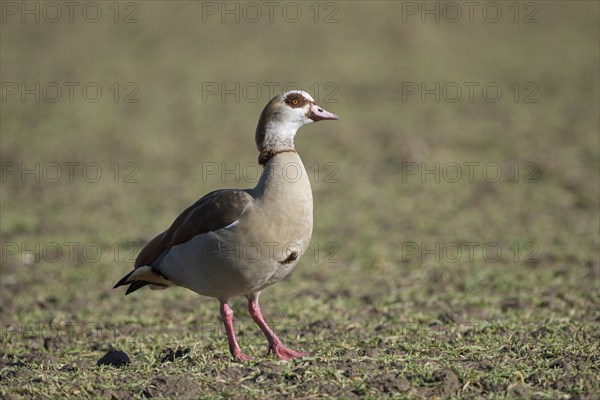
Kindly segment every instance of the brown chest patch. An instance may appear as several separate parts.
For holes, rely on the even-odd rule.
[[[296,251],[294,251],[290,253],[286,259],[280,262],[281,265],[285,265],[290,263],[294,261],[298,258],[298,255]]]
[[[298,93],[291,93],[287,95],[285,99],[285,103],[289,106],[293,108],[300,108],[304,107],[308,102],[309,104],[309,100],[305,98],[302,94]]]

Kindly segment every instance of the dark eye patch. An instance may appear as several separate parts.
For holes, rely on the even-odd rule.
[[[301,108],[303,107],[309,102],[302,94],[298,93],[291,93],[285,97],[285,103],[289,106],[293,108]]]

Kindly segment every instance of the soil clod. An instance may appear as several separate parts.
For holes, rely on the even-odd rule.
[[[97,365],[99,366],[104,365],[108,365],[116,367],[120,367],[131,363],[129,356],[125,352],[117,350],[109,350],[103,357],[98,360]]]

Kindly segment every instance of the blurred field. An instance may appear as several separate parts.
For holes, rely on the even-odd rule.
[[[294,3],[303,12],[298,22],[279,5],[269,23],[265,13],[258,23],[240,2],[240,21],[209,13],[222,2],[120,2],[117,16],[111,2],[96,2],[103,16],[93,24],[75,10],[74,21],[48,22],[41,2],[39,24],[3,7],[1,30],[1,266],[0,397],[128,397],[249,398],[392,396],[412,398],[595,398],[600,394],[599,213],[599,5],[595,2],[520,2],[517,16],[511,2],[498,2],[503,17],[496,23],[486,21],[478,7],[469,23],[465,7],[458,23],[410,13],[422,2],[322,2]],[[294,82],[343,119],[302,128],[295,145],[314,178],[315,224],[312,249],[291,277],[262,293],[262,307],[267,319],[289,346],[311,352],[312,357],[283,364],[263,355],[266,342],[247,314],[241,298],[233,304],[241,346],[258,360],[242,364],[230,361],[216,301],[183,290],[140,291],[128,297],[110,287],[129,270],[140,247],[170,224],[179,212],[211,189],[254,186],[254,128],[270,91]],[[96,367],[96,361],[112,348],[127,352],[132,363],[122,368]],[[179,347],[190,351],[172,362],[164,355]],[[76,82],[71,102],[64,82]],[[97,102],[90,101],[98,85],[103,91]],[[421,83],[438,94],[421,95]],[[503,90],[495,102],[490,101],[497,86]],[[54,103],[56,84],[65,91]],[[468,87],[475,87],[469,102]]]

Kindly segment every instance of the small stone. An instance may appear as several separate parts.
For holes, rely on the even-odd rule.
[[[98,366],[105,365],[110,365],[116,367],[120,367],[131,363],[129,356],[125,352],[117,350],[110,350],[100,359],[98,360],[97,364]]]

